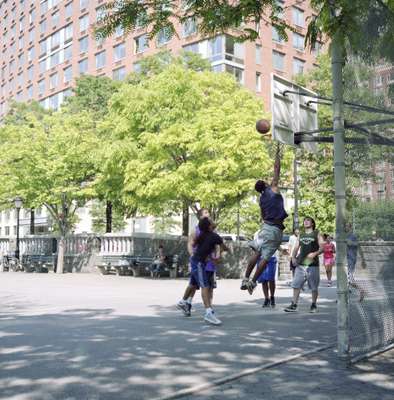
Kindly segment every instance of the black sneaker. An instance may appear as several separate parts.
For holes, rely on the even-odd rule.
[[[265,308],[270,306],[270,300],[269,299],[265,299],[264,304],[263,303],[262,307]]]
[[[297,312],[297,304],[293,303],[291,303],[290,306],[287,307],[283,310],[286,312]]]
[[[249,280],[248,278],[244,278],[241,283],[240,289],[243,290],[247,290],[248,286]]]
[[[317,308],[316,304],[314,303],[312,303],[310,309],[310,311],[308,312],[312,313],[316,313],[318,311]]]
[[[176,306],[177,308],[183,311],[184,316],[188,317],[191,316],[191,304],[187,303],[183,303],[179,302]]]
[[[275,298],[273,297],[271,297],[270,302],[272,308],[275,308],[276,304],[275,302]]]

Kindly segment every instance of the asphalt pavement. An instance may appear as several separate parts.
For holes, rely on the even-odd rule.
[[[192,317],[186,318],[174,307],[186,286],[186,280],[152,279],[90,274],[48,274],[0,273],[0,400],[124,400],[184,398],[189,400],[212,399],[301,399],[305,400],[346,399],[394,399],[394,351],[388,352],[350,367],[339,360],[335,352],[336,328],[336,288],[322,287],[318,314],[309,314],[310,293],[302,293],[298,314],[283,313],[283,308],[289,304],[292,290],[283,284],[278,284],[276,309],[263,309],[260,287],[251,297],[247,292],[239,290],[239,280],[219,280],[215,296],[216,311],[223,324],[217,327],[204,324],[200,295],[197,293]]]

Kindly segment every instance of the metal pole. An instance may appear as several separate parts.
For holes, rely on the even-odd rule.
[[[17,215],[17,219],[16,236],[16,247],[15,256],[19,261],[20,255],[19,240],[20,242],[19,234],[20,220],[19,222],[20,216],[20,208],[16,208]]]
[[[336,239],[337,247],[336,251],[337,285],[338,304],[337,313],[338,333],[337,331],[339,357],[348,359],[349,355],[349,323],[348,300],[347,276],[345,268],[346,245],[345,228],[345,209],[346,205],[345,184],[345,155],[343,103],[343,82],[342,71],[344,60],[344,51],[341,39],[340,33],[336,33],[333,38],[331,46],[332,62],[333,107],[334,147],[334,168],[335,188],[336,210]]]
[[[294,152],[293,172],[294,188],[294,205],[293,226],[293,230],[298,229],[299,227],[298,203],[299,198],[298,187],[298,164],[297,153],[297,149],[295,149]]]

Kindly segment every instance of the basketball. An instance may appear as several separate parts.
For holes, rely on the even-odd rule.
[[[270,123],[268,120],[264,119],[261,119],[256,122],[256,129],[259,133],[264,134],[268,133],[270,129]]]

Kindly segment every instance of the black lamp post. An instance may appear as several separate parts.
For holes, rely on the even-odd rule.
[[[20,197],[16,197],[14,200],[14,204],[17,212],[17,220],[16,239],[16,247],[15,256],[18,260],[19,258],[20,253],[19,246],[19,225],[20,209],[22,208],[22,204],[23,204],[22,200]]]

